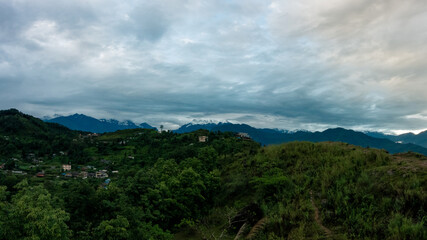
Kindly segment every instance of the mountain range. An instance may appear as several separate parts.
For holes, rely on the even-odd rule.
[[[81,114],[73,114],[75,115],[55,117],[51,119],[45,120],[46,122],[57,123],[67,127],[73,130],[77,130],[91,132],[95,133],[114,132],[118,130],[131,129],[140,128],[155,129],[157,128],[153,127],[146,123],[142,123],[137,126],[133,121],[128,120],[121,122],[117,120],[111,119],[98,119],[88,116]]]
[[[300,130],[295,132],[284,130],[264,128],[255,128],[246,124],[237,124],[228,122],[222,123],[207,122],[205,123],[192,123],[186,124],[175,130],[176,133],[183,133],[192,132],[201,129],[205,129],[210,131],[233,132],[243,132],[248,134],[253,140],[258,142],[263,145],[277,144],[294,141],[309,141],[313,142],[332,141],[346,142],[347,143],[364,147],[370,147],[384,149],[392,153],[412,151],[427,155],[427,131],[416,135],[412,133],[409,133],[396,136],[377,132],[368,132],[364,133],[342,128],[327,129],[321,132],[312,132]],[[45,121],[61,124],[71,129],[98,133],[111,132],[124,129],[141,128],[157,129],[144,122],[138,125],[130,121],[119,122],[113,119],[108,120],[104,119],[99,119],[80,114],[53,118]]]
[[[406,143],[411,143],[419,145],[427,148],[427,131],[424,131],[417,134],[411,133],[406,133],[399,135],[392,135],[386,134],[379,132],[364,132],[368,135],[373,137],[380,138],[388,139],[395,142]]]

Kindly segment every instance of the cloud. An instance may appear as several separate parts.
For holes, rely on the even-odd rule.
[[[426,129],[427,122],[424,118],[407,116],[425,116],[427,99],[424,93],[427,74],[426,65],[427,17],[425,3],[416,0],[402,1],[333,0],[328,2],[317,0],[285,1],[199,1],[195,0],[129,1],[108,0],[78,1],[49,1],[0,0],[0,108],[16,107],[23,111],[39,116],[58,114],[85,113],[96,117],[130,119],[173,127],[195,118],[246,122],[261,127],[275,127],[289,129],[305,128],[313,130],[336,126],[360,129],[383,129],[388,131],[402,129]]]

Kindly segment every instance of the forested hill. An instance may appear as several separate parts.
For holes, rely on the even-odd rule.
[[[0,155],[0,159],[11,164],[10,158],[28,158],[31,152],[31,158],[36,158],[51,154],[57,153],[66,149],[74,149],[78,143],[71,141],[81,134],[88,134],[83,132],[73,131],[61,125],[54,123],[46,123],[39,119],[26,114],[24,114],[15,109],[6,110],[0,111]],[[72,150],[69,154],[73,154]]]
[[[427,160],[425,156],[413,153],[391,155],[382,150],[362,148],[344,143],[323,142],[319,143],[297,142],[263,147],[250,139],[238,138],[235,134],[203,130],[186,133],[161,132],[147,129],[130,129],[100,135],[74,132],[63,128],[52,135],[59,134],[62,140],[47,138],[40,142],[39,148],[30,148],[32,152],[24,151],[21,146],[31,146],[31,142],[15,146],[12,152],[6,149],[14,138],[30,135],[16,128],[17,136],[10,130],[4,135],[0,150],[0,239],[186,239],[427,239]],[[39,127],[49,136],[58,125],[43,124]],[[28,125],[25,129],[35,131],[32,120],[18,114],[18,118]]]
[[[0,134],[6,135],[21,136],[32,136],[36,137],[47,136],[59,135],[63,134],[70,135],[76,133],[65,127],[62,125],[55,123],[46,123],[39,119],[27,114],[22,113],[15,109],[11,109],[7,110],[0,110]]]
[[[248,133],[252,139],[264,145],[286,143],[284,142],[301,141],[319,142],[326,141],[335,141],[344,142],[364,147],[371,147],[381,149],[385,149],[391,153],[405,152],[410,151],[421,153],[427,156],[427,148],[422,147],[411,143],[404,143],[406,144],[397,143],[388,139],[372,137],[360,132],[358,132],[341,128],[329,129],[322,132],[296,131],[297,132],[282,131],[275,129],[260,129],[252,127],[246,124],[220,123],[219,124],[211,123],[207,124],[185,124],[174,132],[181,133],[190,132],[199,129],[204,129],[212,131],[218,131],[241,132]]]

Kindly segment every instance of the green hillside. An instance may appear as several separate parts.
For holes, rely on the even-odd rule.
[[[19,136],[40,137],[52,135],[58,135],[63,134],[70,135],[71,131],[67,128],[61,125],[53,123],[47,123],[39,119],[26,114],[22,113],[15,109],[11,109],[7,110],[0,110],[0,121],[1,125],[0,130],[0,134],[7,135]]]
[[[19,121],[22,127],[14,130],[1,124],[3,139],[9,143],[0,147],[1,152],[0,165],[4,166],[0,173],[0,239],[364,239],[427,239],[427,158],[421,154],[409,153],[391,155],[381,150],[363,148],[343,143],[325,142],[320,143],[298,142],[262,147],[254,141],[237,138],[233,133],[216,133],[203,130],[181,134],[144,129],[124,130],[101,135],[96,135],[76,132],[61,128],[56,125],[44,125],[34,119],[19,115],[13,122]],[[41,136],[47,136],[32,153],[22,149]],[[24,138],[30,142],[7,149],[12,138],[20,140]],[[71,170],[61,170],[63,163],[71,164]],[[32,154],[41,156],[35,161]]]
[[[76,149],[77,139],[73,143],[73,139],[76,139],[80,136],[82,132],[72,131],[61,125],[53,123],[46,123],[39,119],[26,114],[24,114],[15,109],[14,109],[0,111],[0,161],[5,161],[12,158],[28,162],[35,160],[47,160],[54,154],[59,154],[59,152],[67,152],[72,149]]]

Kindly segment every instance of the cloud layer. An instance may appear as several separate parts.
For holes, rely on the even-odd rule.
[[[418,130],[427,128],[427,96],[425,92],[427,84],[427,46],[427,5],[421,0],[398,1],[394,0],[328,0],[271,1],[259,0],[236,1],[168,0],[151,1],[81,0],[70,1],[46,0],[0,0],[0,109],[14,107],[37,116],[59,114],[84,113],[92,116],[143,121],[172,128],[194,119],[230,120],[249,123],[259,127],[275,127],[289,129],[303,128],[313,130],[337,126],[359,129],[396,130]]]

